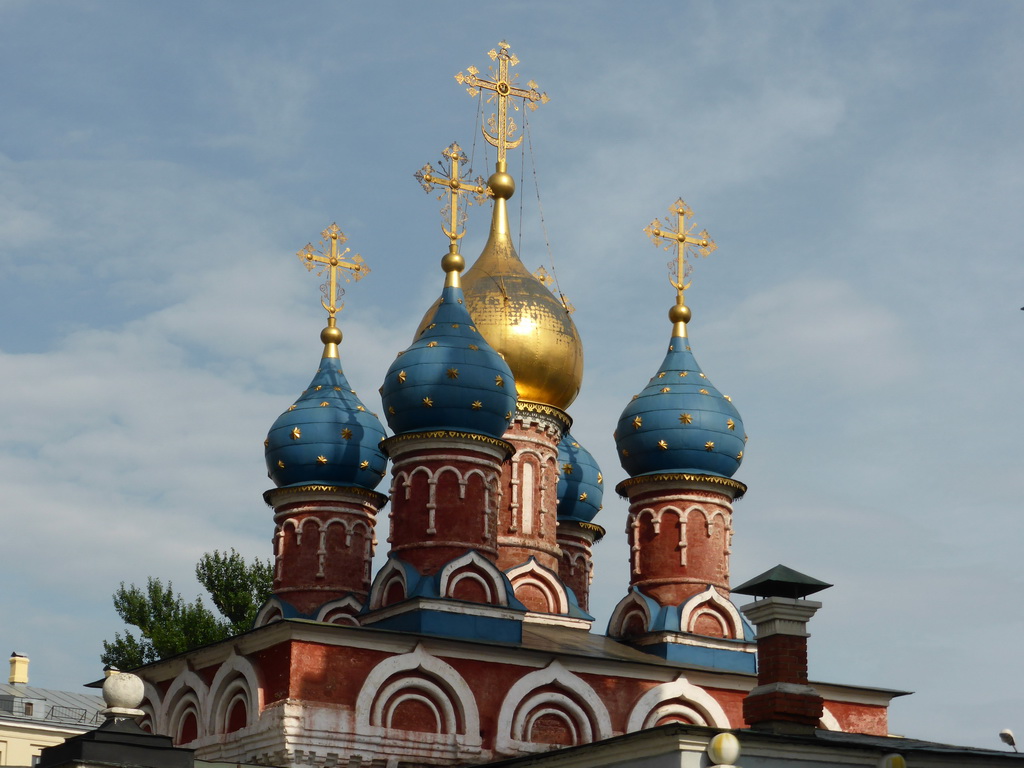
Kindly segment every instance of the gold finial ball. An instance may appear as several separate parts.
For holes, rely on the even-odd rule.
[[[683,304],[676,304],[669,311],[669,318],[672,323],[676,323],[680,322],[687,323],[691,320],[691,312],[690,308]]]
[[[322,343],[327,344],[340,344],[343,338],[342,331],[337,326],[328,326],[321,331],[320,338]]]
[[[449,273],[453,271],[462,272],[465,267],[465,260],[461,254],[450,251],[442,257],[441,264],[442,269],[445,273]]]
[[[499,171],[492,174],[488,180],[487,184],[496,198],[509,199],[513,196],[515,189],[515,183],[513,178],[509,173]]]

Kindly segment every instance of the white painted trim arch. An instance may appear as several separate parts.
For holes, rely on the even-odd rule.
[[[744,629],[742,620],[738,611],[731,601],[725,598],[711,585],[705,591],[691,597],[681,606],[679,628],[679,632],[690,632],[689,628],[692,619],[699,615],[703,606],[713,604],[724,614],[731,624],[729,633],[730,639],[744,640]]]
[[[645,600],[632,591],[620,601],[613,610],[608,627],[608,636],[618,638],[623,637],[623,629],[626,619],[636,610],[641,611],[644,618],[644,632],[649,631],[652,619],[649,606]]]
[[[532,558],[526,562],[505,572],[513,588],[514,592],[521,585],[533,585],[548,597],[549,606],[553,608],[549,613],[567,614],[569,610],[569,600],[564,586],[553,571],[542,566]]]
[[[439,581],[439,595],[444,598],[451,597],[455,586],[460,579],[474,576],[488,588],[490,603],[507,607],[509,602],[505,587],[504,574],[490,561],[474,550],[471,550],[446,564],[441,571]],[[458,574],[462,568],[476,569],[467,574]]]
[[[364,605],[358,599],[351,595],[346,595],[345,597],[326,603],[318,609],[316,621],[336,624],[355,625],[359,624],[357,617]],[[345,616],[350,620],[342,622],[334,620],[333,616],[338,617]]]
[[[454,731],[450,734],[469,746],[481,745],[479,711],[472,691],[461,675],[452,666],[428,653],[420,643],[412,652],[384,660],[369,673],[357,697],[355,712],[357,730],[371,734],[382,735],[387,728],[381,721],[373,722],[374,716],[384,716],[383,707],[387,700],[385,694],[390,695],[400,690],[404,684],[414,691],[427,690],[443,693],[442,702],[449,702],[453,709],[451,715],[462,721],[463,731]],[[382,689],[387,681],[403,672],[417,672],[427,677],[429,682],[425,682],[422,678],[399,678]]]
[[[680,675],[676,680],[656,686],[640,697],[631,711],[627,721],[626,732],[633,732],[653,727],[657,720],[672,712],[672,706],[664,706],[676,700],[682,706],[676,707],[680,712],[687,710],[695,712],[703,721],[696,724],[722,728],[732,727],[725,712],[719,703],[703,689],[690,683],[684,675]]]
[[[222,734],[227,732],[227,720],[230,709],[240,692],[244,698],[246,707],[246,727],[254,725],[258,720],[264,704],[262,683],[258,670],[248,659],[233,652],[231,656],[219,667],[211,683],[206,728],[209,734]]]
[[[371,586],[369,600],[369,606],[372,611],[381,608],[388,588],[394,579],[398,579],[402,583],[405,598],[409,598],[409,586],[407,581],[405,569],[395,559],[389,558],[378,572]]]
[[[195,709],[198,735],[197,740],[207,735],[206,727],[206,719],[203,715],[209,696],[209,690],[200,677],[193,670],[186,670],[177,676],[168,689],[161,706],[159,720],[159,733],[166,733],[176,740],[182,718],[191,706]]]
[[[259,627],[277,621],[283,620],[283,611],[279,599],[273,596],[259,611],[254,622],[254,627]]]
[[[495,744],[496,751],[503,754],[546,751],[552,747],[548,744],[533,744],[522,739],[527,715],[539,706],[549,702],[570,710],[581,718],[576,730],[588,734],[591,741],[609,738],[612,734],[611,720],[607,709],[594,689],[582,679],[554,659],[547,667],[525,675],[511,687],[502,704],[498,717]],[[546,692],[537,690],[552,685],[560,687],[564,692]],[[567,700],[572,706],[566,706]]]

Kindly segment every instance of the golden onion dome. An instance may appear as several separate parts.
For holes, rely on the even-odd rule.
[[[583,351],[580,337],[569,312],[544,284],[527,270],[515,250],[509,231],[506,201],[514,191],[514,181],[507,173],[497,172],[487,182],[494,195],[494,208],[489,238],[478,260],[461,278],[466,304],[475,325],[490,345],[502,355],[512,371],[520,399],[550,405],[564,410],[574,401],[580,390],[583,372]],[[431,321],[436,308],[432,307],[427,313],[416,335]]]

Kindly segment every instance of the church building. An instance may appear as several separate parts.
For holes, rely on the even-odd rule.
[[[565,301],[525,267],[514,246],[507,207],[516,190],[506,158],[523,141],[511,114],[548,101],[533,82],[517,85],[517,59],[505,42],[490,52],[490,74],[472,68],[455,79],[473,95],[482,93],[495,112],[481,129],[498,156],[487,182],[463,177],[466,158],[454,143],[438,168],[427,166],[416,175],[424,186],[447,194],[447,247],[437,279],[438,299],[427,307],[411,345],[397,353],[376,398],[359,398],[346,379],[338,303],[339,281],[365,275],[366,264],[344,248],[345,236],[334,224],[298,256],[325,277],[322,354],[308,388],[271,424],[264,448],[272,488],[263,495],[273,519],[274,592],[250,632],[137,670],[145,683],[142,726],[209,761],[288,766],[419,766],[474,765],[585,745],[669,724],[807,735],[819,730],[885,738],[889,700],[903,692],[807,680],[807,622],[820,604],[806,598],[829,585],[780,566],[735,589],[729,580],[734,506],[748,490],[738,476],[746,441],[741,412],[697,362],[699,342],[691,339],[689,256],[715,250],[708,232],[697,232],[692,211],[680,198],[646,233],[674,253],[665,327],[636,329],[638,333],[664,333],[665,350],[614,424],[609,420],[621,466],[601,468],[572,434],[570,410],[583,378],[583,345]],[[605,533],[599,518],[606,480],[626,499],[629,577],[606,628],[588,614],[594,545]],[[474,197],[491,205],[487,243],[472,263],[460,250],[467,201]],[[374,574],[372,556],[381,540],[387,559]]]

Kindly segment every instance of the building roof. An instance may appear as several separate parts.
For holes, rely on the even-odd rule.
[[[0,683],[0,719],[8,720],[12,719],[34,724],[46,724],[66,726],[78,724],[89,727],[97,725],[103,720],[99,713],[105,706],[103,699],[96,695],[35,687],[19,684]]]
[[[1012,752],[950,745],[897,737],[874,736],[819,730],[810,735],[781,734],[749,729],[731,731],[738,738],[741,750],[739,761],[743,765],[754,764],[768,767],[806,764],[817,766],[877,766],[881,757],[895,754],[902,755],[910,766],[929,768],[933,766],[982,766],[1023,765],[1024,755]],[[710,740],[722,730],[703,726],[673,724],[627,734],[588,744],[488,763],[492,768],[507,768],[533,766],[540,768],[615,767],[644,768],[665,765],[664,756],[671,754],[703,752]]]

